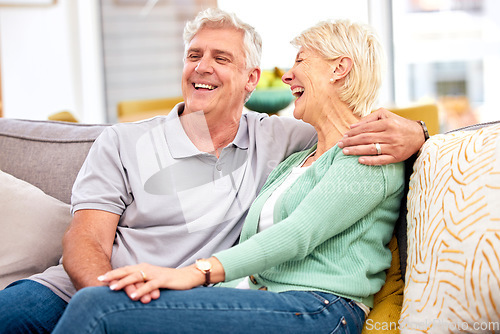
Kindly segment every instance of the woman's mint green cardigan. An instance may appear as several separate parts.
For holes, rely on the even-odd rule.
[[[259,195],[251,207],[243,227],[239,245],[215,254],[224,267],[227,281],[251,275],[256,278],[257,284],[250,283],[252,290],[265,286],[269,291],[280,292],[292,290],[315,291],[324,291],[361,302],[369,306],[373,306],[373,296],[385,282],[385,270],[390,266],[391,254],[386,246],[391,238],[395,222],[398,216],[403,187],[404,172],[402,163],[380,166],[368,166],[360,164],[357,156],[345,156],[336,145],[324,154],[302,175],[292,185],[276,202],[274,212],[274,225],[257,234],[259,218],[263,206],[268,198],[290,173],[293,167],[299,166],[302,162],[315,148],[294,154],[279,165],[269,176]]]

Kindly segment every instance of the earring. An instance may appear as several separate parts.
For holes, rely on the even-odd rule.
[[[332,78],[331,77],[329,81],[332,83],[334,82],[334,79]]]

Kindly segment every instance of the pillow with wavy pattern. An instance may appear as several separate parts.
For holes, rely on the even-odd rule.
[[[500,304],[500,124],[472,131],[460,131],[450,134],[433,136],[424,145],[414,167],[408,195],[408,214],[407,219],[408,257],[402,313],[400,320],[401,333],[447,333],[500,332]]]

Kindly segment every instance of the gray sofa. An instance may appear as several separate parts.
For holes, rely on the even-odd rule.
[[[102,132],[106,125],[85,125],[65,122],[22,120],[0,118],[0,290],[10,282],[45,270],[47,267],[58,263],[62,251],[61,238],[64,231],[71,218],[69,208],[72,185],[81,166],[95,138]]]
[[[49,266],[57,264],[62,252],[61,239],[65,229],[71,219],[69,206],[72,185],[92,143],[107,125],[87,125],[50,121],[17,120],[0,118],[0,290],[13,281],[42,271]],[[393,251],[393,264],[388,276],[391,282],[385,286],[377,298],[383,306],[370,312],[370,317],[385,316],[385,321],[398,321],[402,308],[407,326],[414,324],[408,314],[416,306],[411,303],[419,299],[403,300],[403,286],[406,294],[422,288],[416,284],[415,275],[420,275],[419,281],[431,281],[433,277],[425,276],[415,255],[427,251],[428,245],[418,244],[414,236],[420,225],[436,221],[437,214],[431,217],[432,205],[441,205],[439,212],[444,222],[452,209],[444,208],[446,201],[429,203],[425,202],[427,197],[444,195],[445,191],[436,191],[439,186],[449,190],[450,185],[439,184],[445,177],[451,179],[456,178],[455,168],[461,171],[466,167],[475,171],[481,169],[481,173],[470,182],[458,182],[454,192],[467,193],[477,180],[487,177],[484,189],[490,191],[480,198],[484,203],[480,209],[489,208],[495,225],[500,221],[492,203],[500,198],[500,122],[470,127],[462,131],[433,136],[424,146],[415,162],[410,162],[408,171],[413,172],[408,199],[408,213],[404,205],[397,230],[399,247],[401,251],[401,261],[394,261],[398,253]],[[365,325],[364,333],[399,333],[399,328],[381,326],[382,322],[370,318]],[[434,319],[439,314],[449,314],[448,309],[431,309],[425,319]],[[486,309],[500,309],[500,294],[494,295],[496,306],[481,306]],[[441,305],[466,297],[457,295],[442,301]],[[483,154],[476,167],[470,157],[479,154]],[[479,218],[467,224],[467,228],[481,222]],[[419,310],[429,308],[430,302],[424,306],[418,306]],[[403,275],[406,285],[401,281],[400,262]],[[410,248],[406,251],[407,235]],[[467,248],[465,243],[456,248]],[[429,257],[441,257],[441,253]],[[477,310],[481,307],[471,303]],[[461,162],[464,155],[467,161]],[[486,146],[489,151],[483,152]],[[447,239],[445,243],[454,241]]]

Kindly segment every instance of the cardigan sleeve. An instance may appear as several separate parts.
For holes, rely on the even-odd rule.
[[[240,244],[230,249],[214,254],[223,265],[226,275],[226,281],[249,275],[258,273],[284,262],[300,260],[304,258],[323,242],[332,237],[341,233],[368,214],[380,203],[393,193],[398,191],[402,186],[402,169],[399,163],[391,168],[387,166],[368,166],[357,163],[357,157],[349,157],[339,153],[331,162],[325,174],[306,195],[289,215],[284,211],[276,214],[287,217],[267,229],[250,237],[246,241],[244,235]],[[276,205],[275,210],[287,210],[286,205],[280,205],[287,196],[293,201],[294,193],[301,190],[301,184],[306,185],[311,182],[307,177],[314,177],[314,173],[306,173],[282,196]]]

